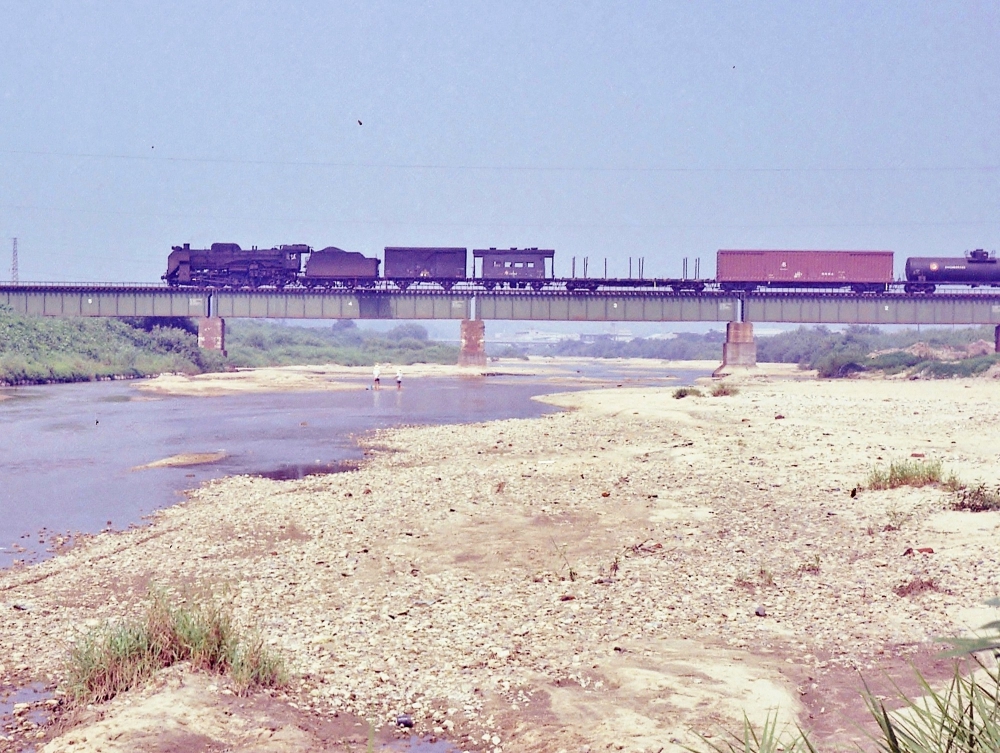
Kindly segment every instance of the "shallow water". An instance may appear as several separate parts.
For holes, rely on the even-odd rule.
[[[357,391],[248,394],[213,397],[154,397],[123,381],[4,389],[10,399],[0,401],[0,568],[18,561],[37,562],[71,540],[71,532],[91,533],[141,524],[145,514],[180,501],[184,491],[212,478],[250,473],[280,480],[343,470],[362,458],[356,437],[373,429],[410,424],[464,423],[542,415],[554,409],[530,398],[535,395],[596,386],[594,378],[615,385],[688,383],[703,372],[674,373],[675,382],[652,364],[648,371],[615,372],[613,362],[595,362],[580,368],[581,384],[564,381],[555,383],[532,377],[448,378],[409,379],[401,391],[391,384],[376,392],[365,388],[368,383],[359,379]],[[134,470],[138,466],[183,453],[212,453],[225,452],[223,459],[202,465]]]
[[[395,753],[460,753],[462,748],[445,740],[433,738],[423,738],[416,736],[411,737],[384,744],[381,749],[385,751],[391,751]]]

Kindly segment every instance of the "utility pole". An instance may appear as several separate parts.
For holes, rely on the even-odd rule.
[[[17,238],[13,237],[12,254],[11,277],[13,284],[19,284],[18,258],[18,253]]]

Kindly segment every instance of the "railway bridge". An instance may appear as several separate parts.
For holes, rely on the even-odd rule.
[[[431,288],[349,290],[345,289],[209,290],[171,288],[165,285],[118,283],[21,283],[0,286],[0,305],[22,314],[49,316],[120,317],[154,316],[195,318],[199,323],[199,345],[225,351],[225,318],[335,319],[459,319],[462,333],[461,361],[467,364],[485,363],[485,322],[491,320],[609,322],[726,322],[728,337],[723,349],[723,366],[748,366],[756,363],[756,347],[753,336],[753,322],[820,324],[925,325],[995,325],[996,350],[1000,353],[1000,293],[965,288],[943,289],[933,295],[911,295],[894,285],[885,293],[870,294],[809,290],[762,290],[738,293],[708,288],[702,291],[675,291],[659,288],[579,290],[488,290],[460,283],[448,291]]]

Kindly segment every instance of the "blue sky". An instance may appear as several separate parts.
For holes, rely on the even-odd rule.
[[[156,281],[172,244],[235,241],[245,246],[302,243],[378,254],[385,245],[539,246],[556,249],[556,273],[569,274],[569,258],[589,256],[591,268],[627,275],[629,257],[644,257],[647,276],[679,276],[682,257],[702,257],[702,272],[712,274],[718,248],[891,249],[899,272],[907,255],[951,255],[1000,243],[1000,6],[995,2],[628,2],[88,2],[0,1],[0,280],[8,277],[10,237],[19,237],[21,280]]]

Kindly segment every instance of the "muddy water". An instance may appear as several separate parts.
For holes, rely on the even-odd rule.
[[[107,528],[119,529],[142,523],[143,516],[181,500],[183,491],[223,475],[252,474],[285,480],[319,472],[335,472],[362,458],[355,437],[373,429],[406,424],[460,423],[541,415],[552,410],[531,396],[575,388],[564,382],[555,384],[533,377],[410,379],[401,391],[390,385],[375,393],[359,381],[357,390],[339,392],[277,393],[215,397],[151,397],[122,382],[31,387],[2,391],[10,399],[0,400],[0,567],[36,562],[58,549],[72,532],[94,533]],[[612,364],[597,362],[581,370],[580,377],[604,380],[607,386],[687,383],[703,373],[676,373],[670,382],[662,371],[615,373]],[[134,468],[175,455],[201,454],[222,458],[208,463],[183,467]],[[590,381],[575,386],[588,389],[598,385]]]

